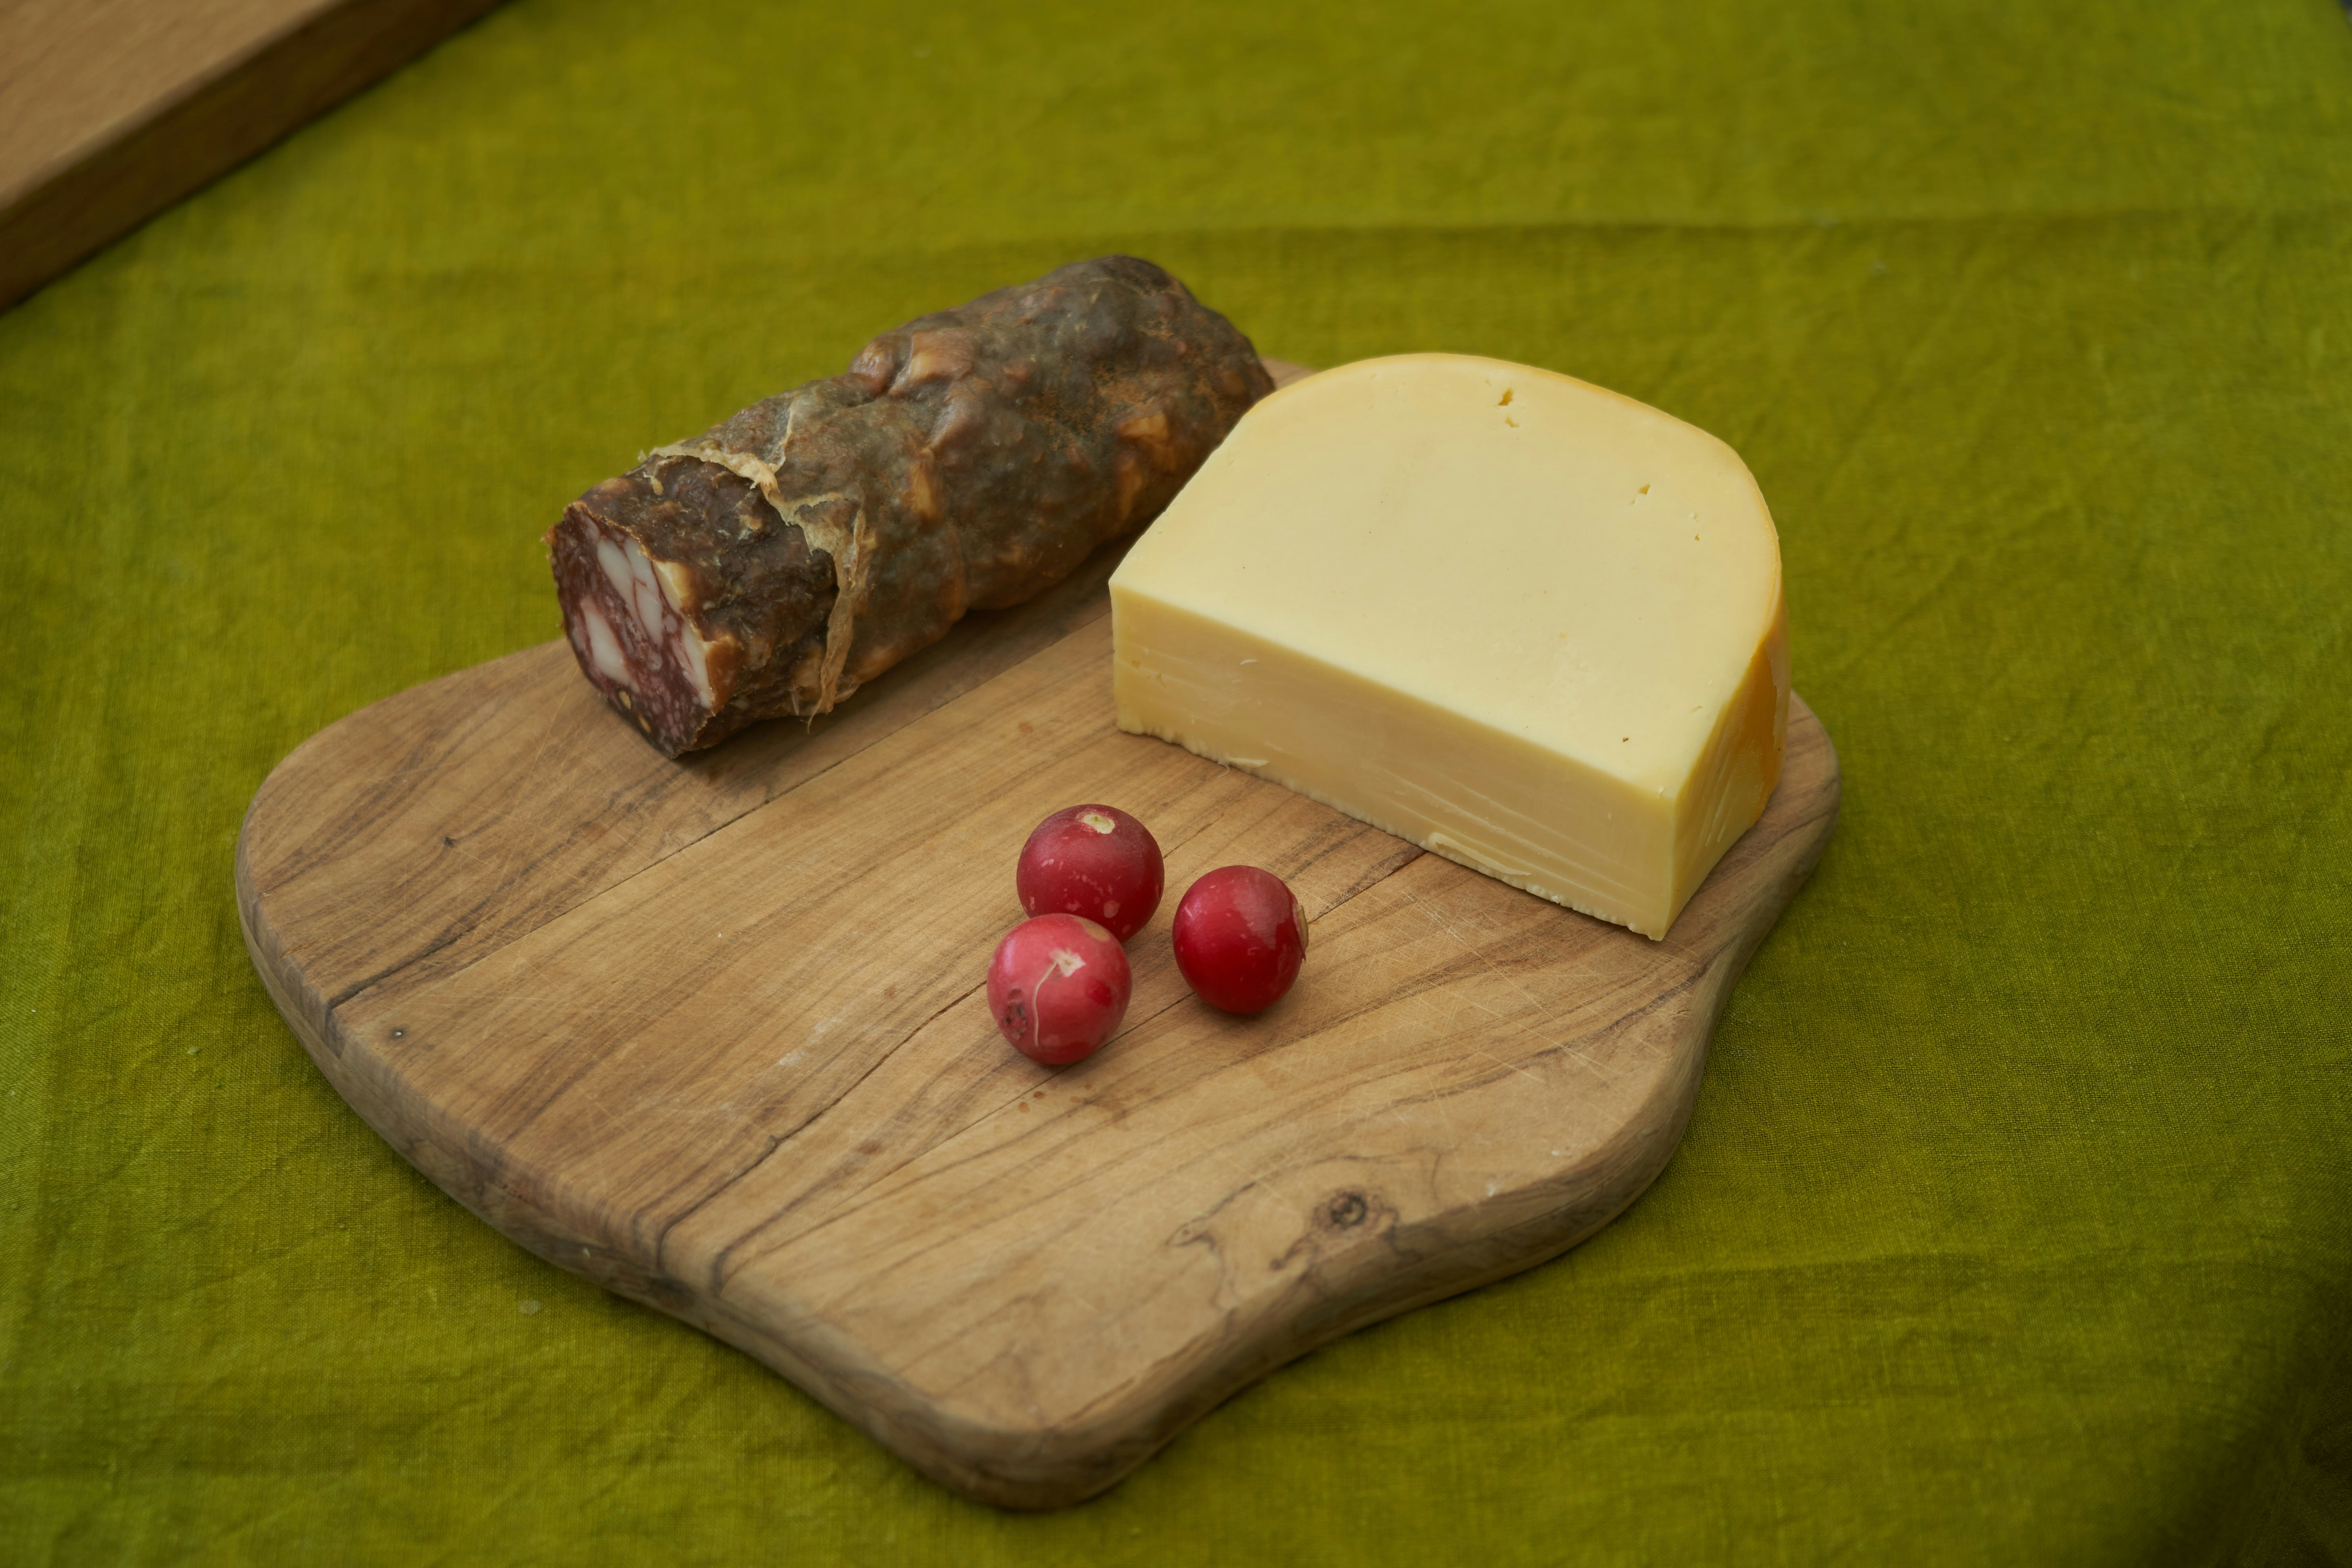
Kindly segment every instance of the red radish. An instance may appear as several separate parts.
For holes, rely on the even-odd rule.
[[[1005,1038],[1024,1054],[1045,1065],[1065,1065],[1087,1058],[1111,1037],[1122,1020],[1130,997],[1131,973],[1122,947],[1110,932],[1092,921],[1063,912],[1029,919],[1011,931],[1000,941],[988,972],[987,989],[992,1016]]]
[[[1056,812],[1039,824],[1023,847],[1016,871],[1016,891],[1027,914],[1070,913],[1097,921],[1122,943],[1144,926],[1156,910],[1164,889],[1164,867],[1160,850],[1151,834],[1132,816],[1102,805],[1080,805]]]
[[[1297,898],[1281,879],[1257,867],[1230,866],[1209,872],[1194,882],[1179,903],[1173,921],[1172,940],[1179,968],[1194,991],[1213,1006],[1231,1013],[1254,1014],[1269,1007],[1289,991],[1299,971],[1307,943],[1307,922]]]

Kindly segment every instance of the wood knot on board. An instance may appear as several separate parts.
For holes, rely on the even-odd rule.
[[[1269,1259],[1268,1268],[1277,1273],[1301,1262],[1310,1268],[1328,1251],[1349,1250],[1370,1237],[1383,1235],[1395,1225],[1398,1213],[1375,1192],[1352,1188],[1331,1193],[1318,1201],[1305,1217],[1306,1225],[1281,1254]]]

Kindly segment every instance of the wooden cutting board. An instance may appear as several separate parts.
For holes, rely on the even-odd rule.
[[[257,969],[320,1069],[369,1124],[457,1200],[539,1255],[744,1348],[937,1479],[997,1504],[1053,1508],[1104,1490],[1203,1412],[1275,1366],[1355,1328],[1546,1260],[1606,1225],[1660,1173],[1690,1116],[1710,1031],[1738,973],[1823,850],[1838,808],[1839,768],[1820,722],[1793,700],[1784,777],[1765,817],[1730,853],[1658,943],[1514,890],[1271,784],[1113,726],[1107,592],[1115,550],[1035,603],[973,619],[815,724],[774,722],[681,763],[662,759],[595,698],[557,641],[393,696],[312,737],[274,771],[250,806],[236,853],[240,915]],[[1012,867],[1032,825],[1081,800],[1123,806],[1160,837],[1171,894],[1130,947],[1135,994],[1122,1033],[1089,1062],[1054,1071],[1010,1051],[992,1026],[982,984],[993,942],[1020,918]],[[1292,883],[1313,923],[1298,988],[1257,1018],[1222,1016],[1189,994],[1167,942],[1175,897],[1201,872],[1234,861],[1264,865]]]

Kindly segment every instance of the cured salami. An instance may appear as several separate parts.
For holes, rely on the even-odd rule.
[[[665,447],[574,500],[547,536],[568,637],[587,679],[668,755],[707,746],[761,719],[822,714],[889,666],[938,640],[969,610],[1015,605],[1066,576],[1097,546],[1154,518],[1271,382],[1248,340],[1158,266],[1131,257],[1086,261],[911,322],[869,342],[845,373],[761,401],[691,440]]]

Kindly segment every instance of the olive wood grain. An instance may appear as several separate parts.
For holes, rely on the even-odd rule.
[[[1114,728],[1109,691],[1108,552],[1043,601],[973,621],[814,725],[774,723],[681,763],[663,760],[595,698],[562,642],[532,648],[387,699],[307,741],[261,786],[237,846],[239,913],[258,973],[320,1068],[372,1127],[460,1203],[540,1255],[742,1347],[938,1479],[992,1503],[1058,1507],[1108,1488],[1190,1422],[1267,1370],[1353,1328],[1544,1261],[1606,1225],[1663,1169],[1691,1112],[1710,1031],[1738,973],[1825,847],[1839,801],[1836,756],[1811,710],[1793,700],[1785,774],[1763,820],[1733,847],[1664,941],[1654,942],[1518,892],[1257,779]],[[1081,799],[1118,804],[1150,824],[1166,851],[1171,898],[1129,947],[1136,989],[1122,1034],[1089,1062],[1047,1070],[1011,1052],[992,1028],[981,983],[995,939],[1020,918],[1010,870],[1031,825]],[[1292,995],[1255,1019],[1217,1015],[1189,994],[1167,945],[1175,891],[1230,862],[1262,864],[1290,881],[1313,921],[1308,966]]]

